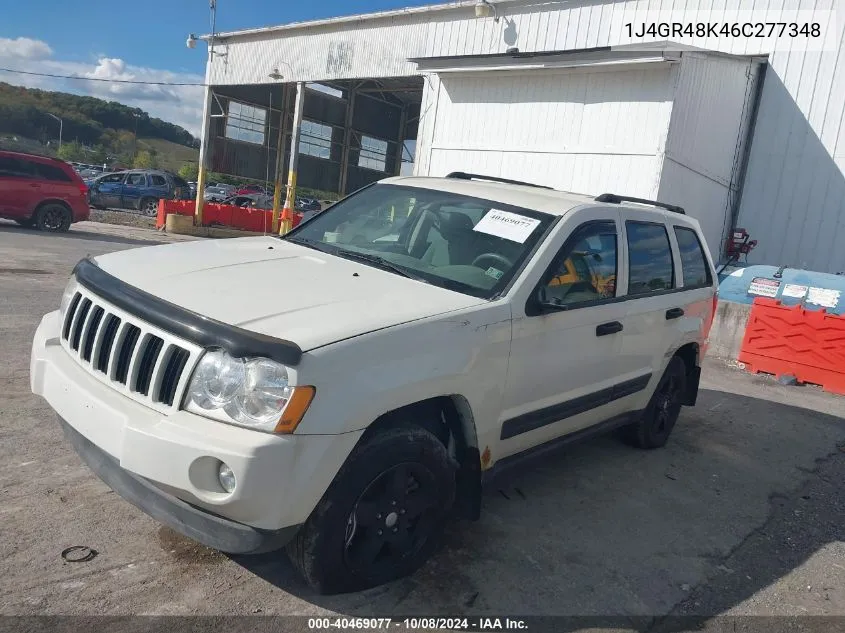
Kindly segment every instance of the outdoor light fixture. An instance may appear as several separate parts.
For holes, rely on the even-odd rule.
[[[198,38],[192,32],[188,37],[186,41],[186,46],[190,49],[195,49]]]
[[[487,0],[477,0],[474,6],[476,17],[480,18],[489,17],[492,11],[494,18],[494,22],[499,22],[499,16],[494,5],[493,5]]]
[[[279,71],[278,67],[274,67],[272,71],[268,75],[271,79],[276,80],[280,80],[284,78],[284,77]]]

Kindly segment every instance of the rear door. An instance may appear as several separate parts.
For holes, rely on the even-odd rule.
[[[169,198],[169,186],[166,178],[161,174],[148,174],[149,183],[148,192],[145,195],[156,198],[157,200]]]
[[[683,343],[706,341],[715,315],[716,277],[709,251],[698,228],[684,218],[670,219],[672,223],[672,230],[681,272],[680,276],[684,298],[682,307],[684,314],[677,323]]]
[[[649,376],[648,387],[634,396],[630,403],[632,408],[644,408],[672,353],[681,346],[681,325],[685,312],[685,294],[681,288],[682,284],[672,228],[666,221],[667,212],[638,210],[622,207],[624,237],[627,247],[628,269],[623,336],[618,362],[630,375]]]
[[[41,183],[36,178],[33,163],[16,157],[0,155],[0,210],[6,217],[15,218],[28,218],[40,198]]]
[[[128,209],[137,209],[148,185],[147,180],[147,175],[142,172],[129,172],[122,187],[120,207]]]

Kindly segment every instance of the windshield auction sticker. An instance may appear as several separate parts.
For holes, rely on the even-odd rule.
[[[502,210],[490,209],[485,215],[475,226],[473,230],[520,243],[524,243],[539,224],[539,220]]]

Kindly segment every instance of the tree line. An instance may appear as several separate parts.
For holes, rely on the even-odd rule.
[[[58,146],[58,122],[48,114],[60,117],[63,125],[62,136],[69,146],[66,151],[63,146],[64,159],[96,163],[117,161],[132,164],[139,158],[136,145],[136,129],[137,137],[162,139],[190,147],[198,147],[199,141],[183,128],[155,117],[140,109],[96,98],[15,86],[0,81],[0,134],[27,137],[54,149]],[[151,155],[143,158],[142,162],[154,159]]]

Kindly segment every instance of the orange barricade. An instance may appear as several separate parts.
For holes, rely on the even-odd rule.
[[[777,300],[765,298],[756,298],[753,304],[738,360],[746,365],[747,369],[754,373],[764,372],[778,376],[793,374],[798,381],[820,385],[827,391],[845,395],[845,317],[827,313],[823,310],[808,311],[801,306],[784,306]]]
[[[208,226],[220,226],[261,233],[268,233],[272,231],[272,211],[205,202],[203,206],[203,225]],[[167,200],[163,199],[159,201],[156,223],[156,228],[159,229],[165,225],[167,214],[175,214],[193,216],[195,212],[195,204],[194,200],[181,201]],[[292,226],[297,226],[303,217],[300,212],[294,213]]]

